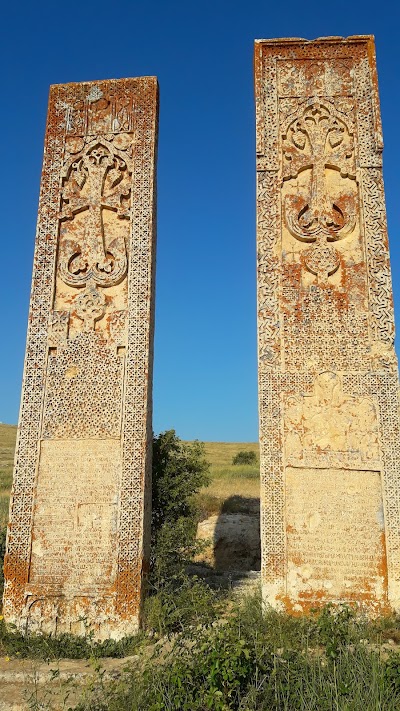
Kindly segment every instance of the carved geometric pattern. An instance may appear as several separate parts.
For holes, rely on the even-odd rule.
[[[371,323],[374,339],[393,346],[395,331],[392,301],[391,276],[386,220],[386,212],[383,197],[384,193],[382,173],[380,168],[363,168],[361,172],[362,178],[363,201],[364,211],[365,234],[368,256],[369,278],[370,308],[372,316]]]
[[[48,364],[46,393],[43,412],[43,438],[69,439],[74,438],[119,438],[121,425],[121,407],[123,388],[123,375],[124,365],[123,360],[112,351],[96,333],[87,333],[83,332],[61,349],[59,354],[49,356]]]
[[[53,311],[50,316],[49,323],[49,344],[54,347],[58,345],[65,345],[68,337],[69,319],[70,314],[69,311]]]
[[[146,507],[147,481],[151,479],[152,403],[150,384],[152,380],[152,353],[154,333],[155,223],[155,207],[152,190],[153,177],[150,169],[155,159],[155,144],[153,138],[157,132],[157,118],[154,92],[145,91],[138,85],[133,95],[133,102],[141,106],[141,111],[137,118],[137,128],[143,138],[135,148],[135,166],[145,166],[140,170],[136,169],[133,174],[132,197],[132,218],[130,282],[128,310],[129,314],[125,385],[124,428],[124,444],[120,495],[121,499],[119,524],[117,608],[121,616],[130,614],[131,610],[138,606],[137,592],[140,588],[141,570],[138,563],[145,539],[145,530],[142,525]]]
[[[64,110],[52,101],[48,117],[39,205],[39,218],[37,226],[34,263],[35,280],[30,302],[30,315],[27,338],[29,349],[26,353],[24,369],[24,383],[22,391],[11,500],[11,528],[8,533],[7,549],[5,561],[4,617],[19,623],[25,600],[25,586],[28,581],[31,543],[31,520],[34,501],[34,490],[37,462],[37,450],[40,434],[43,394],[43,384],[48,350],[45,336],[48,328],[48,316],[52,308],[53,285],[54,281],[53,267],[57,242],[59,202],[59,175],[62,167],[63,151],[63,142],[57,139],[64,119]]]
[[[287,286],[282,288],[282,306],[284,310],[283,326],[284,358],[286,370],[311,370],[315,372],[325,369],[344,371],[348,369],[365,371],[369,370],[371,351],[368,336],[369,323],[367,314],[358,312],[357,304],[340,299],[331,286],[311,285],[306,291]],[[284,280],[287,273],[284,269]]]
[[[127,337],[127,326],[126,311],[121,310],[115,311],[110,314],[110,330],[111,338],[119,345],[126,345]]]
[[[278,364],[280,359],[279,310],[278,294],[281,268],[279,260],[276,254],[276,241],[280,230],[279,226],[280,220],[278,177],[274,174],[266,171],[257,175],[258,185],[257,197],[258,231],[259,236],[257,261],[258,279],[258,335],[260,347],[259,357],[261,368],[268,368]]]

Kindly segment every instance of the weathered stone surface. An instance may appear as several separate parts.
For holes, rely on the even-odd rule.
[[[150,77],[51,86],[43,168],[24,375],[5,565],[4,616],[22,629],[83,634],[93,629],[96,638],[119,637],[136,631],[139,622],[142,578],[148,559],[149,525],[148,507],[150,467],[154,268],[155,233],[154,191],[158,93],[156,78]]]
[[[262,582],[265,600],[301,613],[318,602],[357,600],[374,610],[400,607],[400,469],[399,384],[395,352],[392,294],[381,162],[382,143],[373,37],[358,36],[347,38],[259,40],[255,46],[257,133],[259,399],[262,490],[261,503]]]
[[[200,554],[199,559],[211,565],[215,571],[237,571],[260,570],[260,520],[259,515],[240,513],[223,513],[218,515],[211,516],[198,524],[197,533],[197,540],[210,542],[207,548]]]

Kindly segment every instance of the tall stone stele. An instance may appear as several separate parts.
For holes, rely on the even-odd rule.
[[[148,562],[151,447],[151,401],[155,240],[155,164],[158,97],[157,80],[153,77],[136,78],[52,86],[50,91],[23,385],[5,563],[4,617],[22,629],[83,634],[92,629],[96,638],[119,638],[138,629],[143,577]]]
[[[262,482],[262,576],[264,600],[295,613],[329,601],[358,601],[373,612],[400,607],[400,462],[399,385],[394,343],[392,294],[381,161],[382,141],[373,37],[357,36],[347,38],[331,37],[310,41],[299,39],[258,40],[255,45],[257,133],[257,177],[259,398]]]

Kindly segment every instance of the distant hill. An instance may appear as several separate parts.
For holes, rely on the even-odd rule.
[[[210,463],[213,469],[228,467],[232,466],[232,461],[235,455],[240,451],[255,451],[258,459],[259,453],[259,447],[258,443],[242,443],[220,442],[205,442],[205,447],[207,459]]]

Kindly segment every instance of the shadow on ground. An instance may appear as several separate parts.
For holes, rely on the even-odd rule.
[[[261,561],[260,538],[260,502],[259,498],[244,497],[239,495],[233,495],[225,500],[219,514],[210,517],[200,523],[198,529],[198,539],[210,542],[203,559],[193,567],[193,572],[204,578],[212,585],[218,587],[236,587],[249,580],[258,579]]]
[[[235,494],[225,501],[216,523],[213,538],[214,567],[216,571],[251,571],[260,570],[261,557],[260,546],[260,499],[242,497]]]

